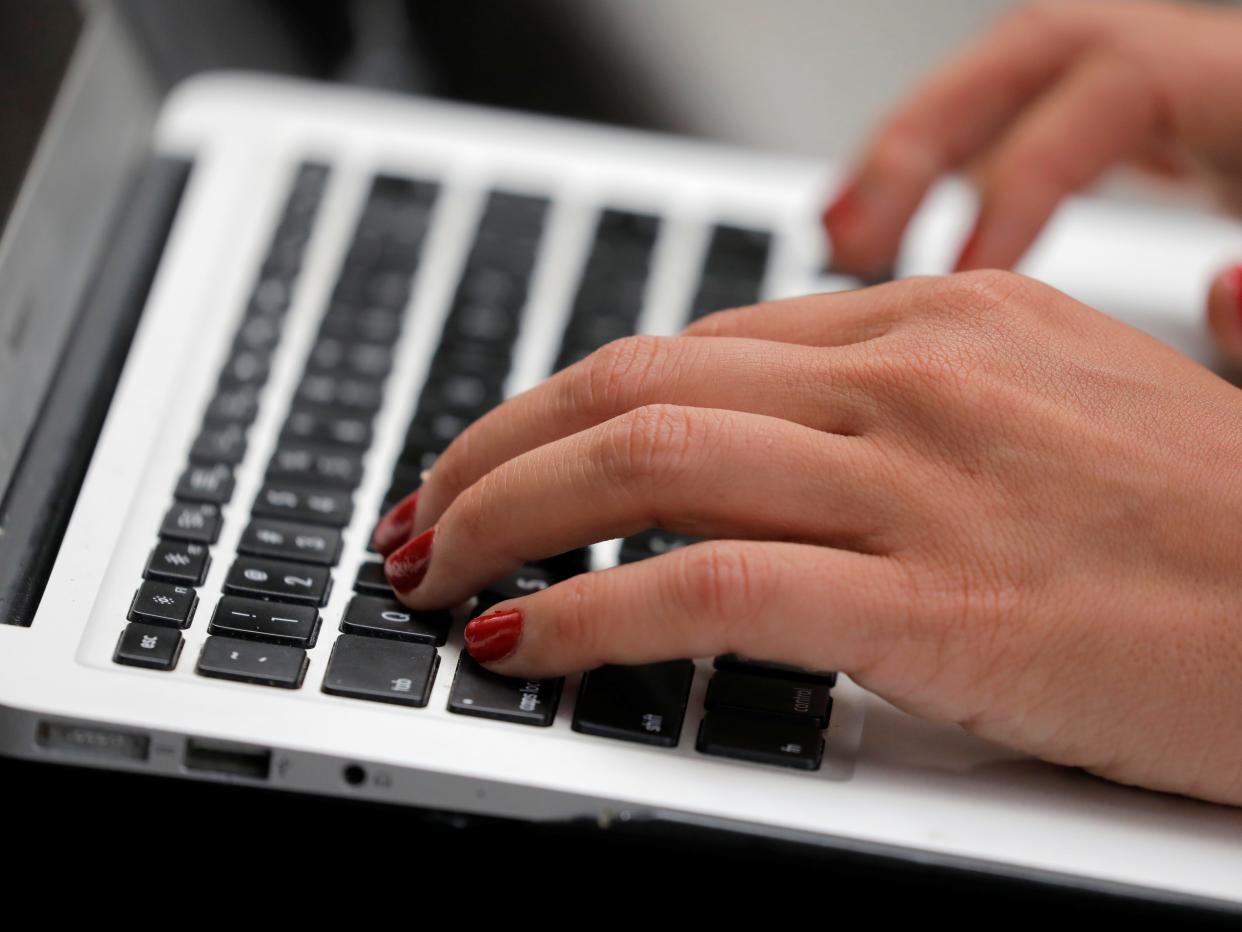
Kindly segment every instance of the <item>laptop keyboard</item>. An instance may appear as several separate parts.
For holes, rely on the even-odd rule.
[[[419,708],[428,704],[455,616],[447,612],[414,612],[393,599],[378,558],[365,560],[353,578],[336,579],[357,490],[372,462],[373,422],[385,403],[385,386],[440,190],[436,182],[383,175],[373,181],[235,553],[214,555],[230,561],[221,592],[201,595],[211,606],[206,639],[193,662],[196,675],[270,687],[300,690],[311,662],[325,662],[321,690],[331,696]],[[325,165],[303,164],[294,178],[265,260],[157,536],[112,659],[118,664],[172,671],[180,661],[183,631],[195,623],[202,588],[235,486],[235,470],[244,458],[329,173]],[[488,194],[421,393],[390,475],[380,515],[417,487],[423,473],[466,426],[502,401],[552,203],[546,198],[495,190]],[[704,754],[809,770],[820,767],[836,675],[729,655],[717,658],[695,747]],[[660,216],[606,208],[597,216],[555,359],[556,370],[571,365],[610,341],[637,332],[662,224]],[[582,734],[670,749],[680,744],[696,666],[690,659],[628,667],[605,666],[584,674],[572,709],[571,728]],[[536,727],[552,725],[564,692],[564,679],[522,680],[491,674],[462,651],[452,674],[447,709],[456,714]],[[759,300],[773,240],[769,232],[717,224],[712,230],[687,318]],[[479,594],[477,609],[549,586],[590,568],[586,548],[532,564]],[[653,528],[621,541],[620,561],[644,560],[692,543],[695,539]],[[353,592],[339,618],[322,617],[334,585],[348,585]]]

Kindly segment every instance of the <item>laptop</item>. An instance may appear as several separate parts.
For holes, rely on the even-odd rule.
[[[975,869],[1176,903],[1242,908],[1242,811],[1110,784],[905,715],[835,672],[775,666],[733,656],[599,670],[561,680],[513,681],[487,674],[463,655],[461,611],[417,614],[392,601],[369,539],[374,524],[475,416],[612,340],[633,333],[671,334],[712,309],[856,284],[827,275],[817,212],[835,177],[819,163],[616,129],[269,76],[217,73],[188,80],[163,99],[145,80],[126,26],[102,3],[67,21],[63,74],[28,165],[10,173],[0,265],[0,753],[11,757],[548,822],[577,820],[734,833]],[[1214,267],[1242,254],[1242,228],[1205,216],[1081,200],[1066,207],[1029,259],[1025,270],[1210,362],[1199,316],[1203,289]],[[542,587],[572,574],[661,553],[686,541],[654,529],[536,564],[478,594],[480,603]],[[945,270],[970,214],[969,196],[951,184],[939,189],[914,225],[900,265],[904,273]]]

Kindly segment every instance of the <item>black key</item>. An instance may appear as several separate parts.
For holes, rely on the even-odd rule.
[[[667,747],[675,747],[679,739],[686,705],[695,668],[692,661],[681,660],[637,666],[603,666],[585,673],[577,702],[572,727],[582,733]]]
[[[700,726],[696,747],[702,753],[759,763],[816,771],[821,765],[824,743],[823,735],[814,725],[730,715],[712,712],[705,716]]]
[[[620,561],[626,563],[664,554],[699,541],[699,539],[691,536],[657,529],[651,529],[629,537],[623,540]]]
[[[255,517],[245,529],[238,545],[238,552],[253,555],[292,560],[326,566],[336,565],[343,544],[339,530]]]
[[[318,407],[334,408],[352,414],[371,414],[382,405],[382,381],[332,374],[309,374],[304,377],[297,390],[296,397],[300,407],[314,412]]]
[[[399,643],[341,634],[335,641],[325,674],[322,689],[324,693],[361,699],[421,707],[427,704],[440,659],[434,646],[423,644]]]
[[[193,588],[155,581],[144,581],[135,593],[127,616],[129,620],[182,629],[190,626],[198,601],[197,595]]]
[[[708,711],[735,714],[749,714],[809,723],[820,729],[827,727],[831,704],[828,687],[820,683],[802,682],[739,673],[717,672],[709,683],[704,706]]]
[[[420,407],[416,420],[407,432],[406,447],[442,451],[471,423],[472,418],[450,412],[437,412]]]
[[[244,457],[246,447],[245,430],[236,423],[221,427],[209,427],[200,432],[191,448],[190,457],[193,462],[236,464],[240,463]]]
[[[219,390],[208,405],[204,418],[207,423],[226,428],[230,423],[245,424],[251,423],[257,415],[259,391],[255,386],[243,386],[237,388]]]
[[[326,603],[332,581],[330,573],[326,568],[251,557],[238,557],[229,570],[224,583],[224,590],[231,594],[321,606]]]
[[[221,636],[207,637],[199,656],[196,672],[204,676],[291,689],[300,688],[308,663],[306,652],[302,648],[256,642]]]
[[[445,611],[415,611],[406,607],[392,598],[381,598],[357,594],[347,605],[340,627],[341,631],[352,634],[440,645],[445,643],[451,623],[451,615]]]
[[[253,349],[234,343],[230,355],[221,371],[218,383],[221,389],[230,390],[246,387],[257,389],[265,383],[270,373],[271,353]]]
[[[831,687],[836,684],[837,672],[816,670],[775,662],[759,660],[736,654],[726,654],[715,657],[714,666],[716,670],[760,675],[821,684]]]
[[[298,407],[291,412],[285,424],[282,436],[287,441],[300,441],[317,444],[337,445],[362,450],[371,445],[373,435],[369,417],[345,411],[337,412],[319,408],[304,408]]]
[[[466,418],[476,418],[500,403],[503,395],[502,385],[497,381],[482,375],[460,372],[433,372],[423,389],[419,404],[429,410],[439,410],[459,413]]]
[[[234,487],[234,479],[231,467],[223,464],[191,464],[179,478],[174,494],[175,498],[180,501],[199,502],[221,505],[226,504],[231,497]]]
[[[175,667],[182,648],[182,635],[178,630],[141,623],[131,623],[126,626],[119,639],[113,658],[115,663],[159,670],[171,670]]]
[[[564,679],[529,680],[502,676],[484,668],[463,652],[460,657],[448,703],[450,712],[543,727],[551,725],[555,717]]]
[[[392,598],[393,591],[385,576],[383,563],[375,561],[367,561],[360,566],[353,587],[356,592]]]
[[[307,648],[314,647],[320,623],[319,612],[313,606],[286,604],[255,599],[227,596],[220,599],[212,616],[209,633],[248,639],[261,640]]]
[[[692,319],[725,307],[749,305],[759,300],[773,238],[768,232],[718,224],[714,229],[705,257],[699,288],[692,302],[690,315]]]
[[[558,580],[563,580],[588,571],[590,560],[590,552],[588,547],[582,547],[546,558],[537,562],[536,566],[545,570]]]
[[[392,368],[392,347],[378,343],[356,342],[321,336],[312,347],[307,366],[308,371],[314,373],[340,373],[370,378],[384,377]],[[404,299],[399,303],[404,304]]]
[[[222,519],[218,506],[208,503],[184,503],[178,502],[165,514],[159,533],[161,538],[184,540],[210,544],[218,539],[222,524]]]
[[[515,573],[488,586],[478,597],[477,613],[482,613],[500,601],[521,597],[547,588],[559,580],[547,569],[537,565],[526,565]]]
[[[299,444],[282,445],[274,452],[267,471],[268,478],[279,481],[291,481],[317,486],[322,485],[349,488],[356,487],[361,480],[363,471],[362,459],[359,454],[347,450],[335,449],[322,449]]]
[[[253,515],[258,516],[273,517],[333,527],[345,527],[349,522],[352,511],[352,503],[349,493],[337,490],[313,489],[281,483],[269,482],[262,487],[253,505]]]
[[[181,541],[164,540],[159,542],[150,555],[144,573],[144,578],[160,580],[191,586],[200,586],[205,579],[210,562],[210,556],[207,547],[197,543]]]

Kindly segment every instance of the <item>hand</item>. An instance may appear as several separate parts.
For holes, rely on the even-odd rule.
[[[1224,207],[1242,214],[1242,53],[1242,10],[1114,1],[1110,2],[1043,2],[1027,4],[1003,18],[992,31],[930,78],[880,126],[864,152],[853,178],[824,214],[836,268],[869,279],[881,277],[892,267],[903,232],[931,185],[944,174],[973,167],[982,198],[979,215],[955,268],[1010,268],[1020,259],[1063,198],[1087,186],[1118,163],[1128,161],[1186,181],[1199,180],[1216,193]],[[1209,321],[1221,348],[1242,362],[1242,265],[1221,276],[1213,286]]]
[[[789,300],[712,315],[679,337],[623,339],[483,417],[443,453],[419,493],[388,517],[376,537],[398,596],[416,610],[455,605],[524,562],[654,526],[714,539],[638,563],[581,575],[521,599],[505,601],[466,628],[468,650],[504,675],[551,676],[611,663],[640,663],[729,652],[848,673],[855,681],[907,710],[1057,762],[1078,765],[1115,780],[1242,804],[1242,392],[1165,346],[1034,281],[999,271],[943,277],[912,279],[862,291]]]

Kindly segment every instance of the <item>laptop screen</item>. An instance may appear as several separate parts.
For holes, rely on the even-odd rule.
[[[0,125],[3,129],[4,145],[0,147],[0,232],[6,226],[71,58],[82,28],[82,14],[73,0],[41,0],[37,4],[21,0],[0,0]]]

